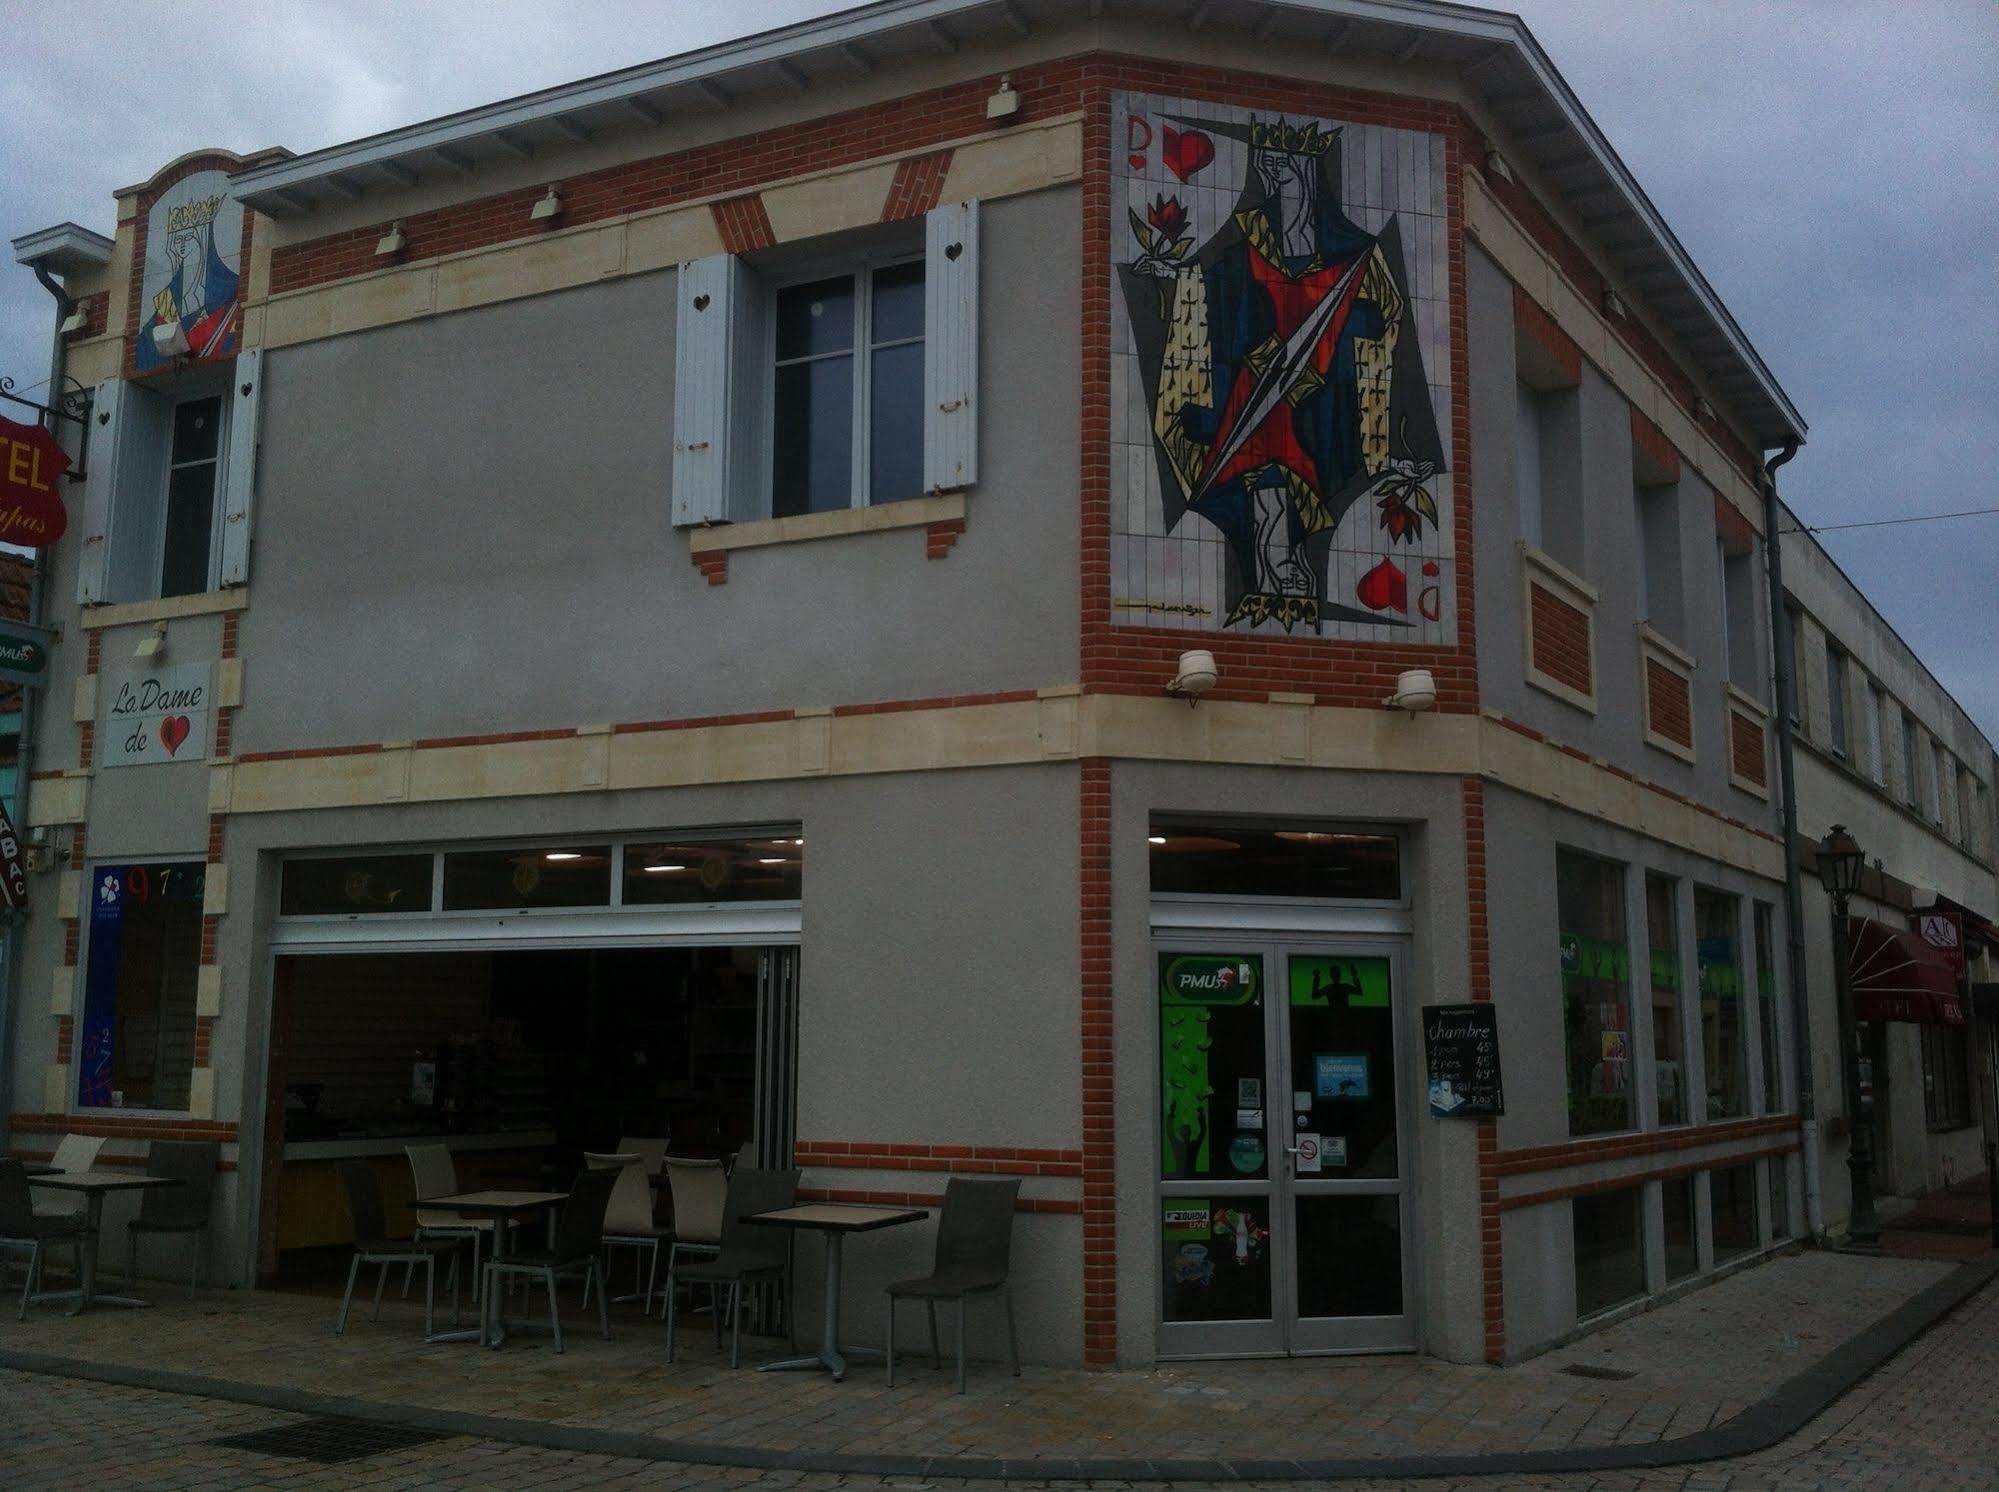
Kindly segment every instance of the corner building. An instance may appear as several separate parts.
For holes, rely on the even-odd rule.
[[[304,1277],[344,1236],[331,1161],[364,1154],[407,1192],[406,1140],[447,1135],[464,1175],[644,1134],[801,1165],[811,1195],[934,1201],[950,1172],[1022,1176],[1015,1254],[1023,1347],[1047,1362],[1412,1349],[1464,1361],[1516,1358],[1795,1237],[1803,1227],[1773,764],[1759,462],[1803,426],[1773,378],[1517,19],[1440,5],[897,0],[317,152],[186,155],[119,196],[114,237],[67,225],[16,240],[83,311],[61,354],[94,405],[70,534],[47,556],[46,614],[62,634],[34,743],[28,819],[46,849],[12,1022],[9,1118],[16,1147],[99,1134],[113,1163],[163,1135],[225,1142],[213,1271],[243,1287]],[[1491,1073],[1432,1091],[1425,1008],[1491,1014],[1504,1112],[1477,1116]],[[850,1310],[928,1246],[914,1229],[853,1251]],[[1194,701],[1169,692],[1185,650],[1212,653],[1216,684]]]

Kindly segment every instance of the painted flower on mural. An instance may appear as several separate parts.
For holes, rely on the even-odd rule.
[[[1168,264],[1176,263],[1185,258],[1192,247],[1192,239],[1186,232],[1189,222],[1188,211],[1179,199],[1157,194],[1142,220],[1134,208],[1130,213],[1132,226],[1144,250],[1142,259]]]
[[[1440,470],[1436,464],[1423,460],[1392,458],[1376,486],[1381,525],[1393,542],[1413,543],[1422,536],[1424,521],[1437,522],[1438,509],[1425,483]]]

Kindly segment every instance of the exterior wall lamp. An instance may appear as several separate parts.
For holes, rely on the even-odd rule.
[[[1430,709],[1435,703],[1437,690],[1433,674],[1427,669],[1411,669],[1399,674],[1394,693],[1383,701],[1384,707],[1401,710],[1410,715]]]
[[[551,184],[544,196],[535,203],[530,214],[531,221],[545,221],[554,218],[560,214],[563,204],[557,188]]]
[[[1875,1253],[1879,1250],[1880,1227],[1873,1194],[1874,1161],[1872,1109],[1863,1107],[1858,1036],[1854,1011],[1849,933],[1849,900],[1859,889],[1865,868],[1865,852],[1843,825],[1834,824],[1817,849],[1818,876],[1832,903],[1836,1014],[1850,1132],[1848,1160],[1852,1191],[1852,1208],[1849,1228],[1850,1246],[1857,1251]]]
[[[374,252],[377,257],[391,257],[401,252],[406,242],[402,222],[398,220],[391,225],[389,230],[378,242]]]
[[[1175,676],[1168,685],[1167,692],[1172,697],[1186,699],[1191,707],[1205,694],[1213,689],[1218,679],[1218,668],[1212,652],[1205,650],[1188,650],[1180,656]]]
[[[164,358],[186,357],[191,350],[181,323],[177,320],[171,320],[154,327],[151,333],[157,351]]]

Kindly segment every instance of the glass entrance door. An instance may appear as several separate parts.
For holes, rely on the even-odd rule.
[[[1400,950],[1394,941],[1341,939],[1309,942],[1259,940],[1159,947],[1160,1133],[1161,1356],[1203,1356],[1398,1350],[1415,1346],[1406,1151],[1399,1141],[1407,1095],[1400,1079]]]

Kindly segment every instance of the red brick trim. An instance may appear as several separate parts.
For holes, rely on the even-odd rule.
[[[193,1065],[197,1070],[212,1067],[212,1055],[213,1029],[216,1023],[214,1017],[202,1016],[197,1018],[194,1044]]]
[[[801,1166],[837,1169],[905,1170],[948,1173],[1064,1177],[1078,1178],[1082,1173],[1081,1150],[1024,1149],[1011,1147],[888,1144],[799,1141],[795,1147],[795,1158]]]
[[[1736,776],[1761,788],[1767,788],[1767,732],[1762,722],[1731,706],[1729,710],[1731,769]]]
[[[1110,761],[1095,757],[1082,760],[1080,774],[1080,1019],[1082,1064],[1083,1294],[1084,1355],[1087,1366],[1111,1366],[1116,1362],[1116,1289],[1117,1273],[1111,916]]]
[[[1693,744],[1691,686],[1687,678],[1651,656],[1645,656],[1646,719],[1649,730],[1659,736],[1691,750]]]
[[[1501,1176],[1527,1174],[1651,1154],[1657,1154],[1775,1134],[1794,1132],[1800,1123],[1796,1114],[1782,1114],[1651,1132],[1582,1139],[1500,1152],[1496,1160],[1496,1173]]]
[[[1582,357],[1579,346],[1559,326],[1544,308],[1516,284],[1513,288],[1514,331],[1536,344],[1566,376],[1569,385],[1580,382]]]
[[[797,1195],[803,1202],[835,1202],[882,1206],[937,1208],[943,1204],[942,1193],[924,1193],[813,1188],[799,1188]],[[1083,1211],[1082,1203],[1069,1199],[1033,1198],[1021,1197],[1016,1199],[1016,1212],[1076,1215]]]
[[[1715,524],[1719,535],[1730,553],[1739,555],[1753,552],[1756,534],[1748,518],[1725,498],[1717,494],[1713,502]]]
[[[1681,478],[1682,459],[1679,451],[1668,439],[1661,427],[1634,405],[1629,407],[1629,421],[1636,462],[1647,470],[1643,480],[1648,484],[1676,482]]]
[[[228,1122],[157,1117],[125,1118],[116,1110],[73,1114],[18,1112],[8,1115],[8,1130],[14,1134],[56,1135],[75,1134],[120,1138],[200,1138],[235,1143],[238,1137],[237,1126]]]
[[[56,1018],[57,1027],[56,1036],[56,1053],[55,1060],[58,1065],[69,1065],[72,1053],[74,1026],[74,1018],[69,1015],[63,1015]]]
[[[1030,689],[1008,691],[842,705],[834,707],[832,714],[837,717],[900,712],[938,708],[1029,702],[1039,698],[1037,691]]]
[[[926,527],[926,558],[933,560],[944,558],[967,526],[964,519],[954,519],[935,522]]]
[[[729,555],[728,550],[708,551],[695,551],[691,552],[691,561],[712,587],[728,583]]]
[[[1649,1181],[1671,1180],[1709,1170],[1721,1169],[1759,1159],[1787,1154],[1801,1148],[1801,1140],[1793,1139],[1758,1149],[1692,1163],[1681,1163],[1528,1193],[1513,1194],[1501,1198],[1499,1208],[1507,1211],[1637,1186]]]
[[[1528,584],[1532,649],[1530,669],[1585,695],[1594,698],[1590,614],[1570,604],[1549,587],[1531,579]]]
[[[898,162],[881,215],[881,221],[888,222],[921,216],[936,207],[941,199],[942,189],[955,152],[948,149],[928,155],[908,158]]]
[[[1480,1234],[1483,1350],[1487,1362],[1502,1363],[1505,1352],[1504,1291],[1502,1233],[1498,1215],[1498,1179],[1493,1163],[1497,1153],[1497,1121],[1487,1117],[1476,1121],[1476,1161]],[[1473,1002],[1490,1002],[1492,994],[1483,781],[1469,776],[1460,780],[1466,856],[1468,987]]]
[[[711,211],[725,251],[731,254],[739,254],[769,246],[775,242],[775,235],[760,193],[751,193],[711,204]]]

